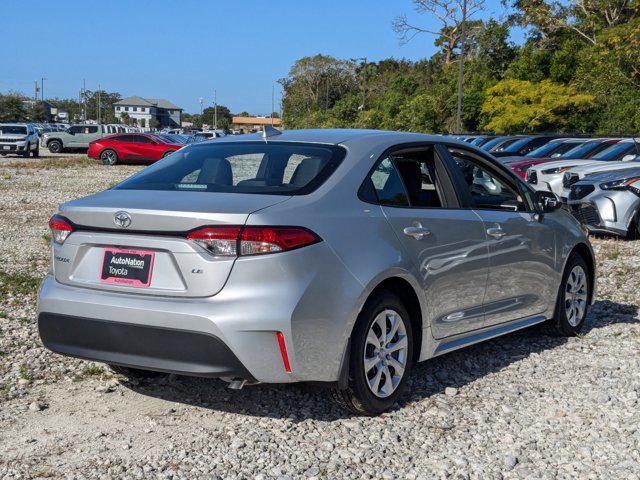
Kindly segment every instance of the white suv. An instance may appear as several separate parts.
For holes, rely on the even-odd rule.
[[[36,128],[32,124],[22,123],[2,123],[0,126],[0,155],[15,154],[28,157],[31,152],[35,158],[39,155],[39,139]]]

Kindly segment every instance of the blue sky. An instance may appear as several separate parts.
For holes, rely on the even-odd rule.
[[[286,75],[293,62],[300,57],[321,53],[344,58],[366,57],[374,61],[389,57],[416,59],[427,57],[434,53],[433,38],[428,36],[417,37],[408,45],[400,46],[391,26],[392,19],[402,12],[423,25],[435,25],[427,16],[416,17],[410,0],[243,1],[147,0],[111,0],[104,2],[66,0],[55,2],[48,0],[2,0],[3,19],[21,18],[25,21],[4,22],[0,34],[3,56],[0,78],[0,92],[16,90],[32,96],[34,80],[46,77],[44,94],[48,97],[75,97],[86,78],[88,90],[96,90],[99,84],[105,90],[152,98],[166,98],[190,112],[199,112],[198,98],[203,97],[210,106],[215,88],[219,103],[227,105],[234,112],[245,110],[255,114],[270,112],[272,84]],[[488,0],[484,17],[500,14],[499,0]],[[25,7],[33,14],[25,17]],[[281,91],[276,84],[277,100]]]

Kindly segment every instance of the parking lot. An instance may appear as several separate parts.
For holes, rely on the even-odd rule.
[[[106,167],[81,155],[50,155],[45,151],[38,159],[0,158],[1,210],[0,273],[0,477],[113,477],[140,478],[154,475],[172,478],[293,478],[300,477],[363,478],[640,478],[640,365],[639,284],[638,275],[640,242],[605,237],[592,239],[598,260],[597,299],[588,316],[584,335],[568,339],[551,338],[531,329],[419,364],[409,380],[408,393],[392,412],[373,418],[349,416],[311,386],[252,386],[232,393],[222,381],[170,376],[157,381],[130,382],[111,374],[103,365],[57,356],[42,347],[37,334],[35,296],[38,283],[49,267],[49,232],[46,222],[59,203],[107,188],[143,167],[128,165]]]

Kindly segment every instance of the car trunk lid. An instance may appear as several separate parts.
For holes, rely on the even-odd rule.
[[[74,231],[62,245],[54,244],[53,266],[56,280],[64,284],[82,287],[136,294],[190,297],[202,297],[214,295],[223,288],[236,257],[215,256],[184,236],[186,232],[207,225],[243,225],[251,213],[287,200],[290,196],[197,192],[164,192],[121,190],[111,190],[60,206],[60,214],[73,224]],[[114,249],[118,251],[128,251],[151,262],[148,285],[118,283],[104,278],[103,266],[109,262]],[[131,268],[131,264],[114,264],[114,268]],[[116,222],[117,216],[130,221]]]

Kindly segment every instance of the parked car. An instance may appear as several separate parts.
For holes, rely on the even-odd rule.
[[[523,157],[502,157],[500,160],[504,165],[512,169],[520,178],[525,179],[527,170],[532,166],[564,158],[567,158],[563,155],[571,156],[571,151],[587,141],[584,139],[558,139],[551,141],[539,148],[534,150]]]
[[[80,124],[78,125],[72,125],[69,129],[64,132],[52,132],[43,134],[41,140],[41,145],[48,148],[51,153],[60,153],[67,149],[88,149],[90,143],[103,137],[109,134],[108,129],[106,125],[87,124]]]
[[[491,135],[483,135],[481,136],[476,138],[471,142],[470,143],[475,146],[480,147],[491,140],[498,137]]]
[[[581,165],[564,172],[562,180],[563,189],[561,193],[561,201],[566,202],[570,192],[570,187],[585,177],[598,173],[605,172],[613,172],[619,170],[626,170],[632,168],[640,167],[640,157],[637,155],[624,158],[620,161],[614,162],[601,162]]]
[[[535,135],[537,136],[523,137],[507,145],[503,144],[493,148],[490,152],[494,157],[504,157],[523,156],[539,147],[544,145],[554,139],[558,139],[558,135]]]
[[[490,152],[496,149],[503,148],[513,143],[518,140],[521,136],[501,136],[503,137],[498,137],[491,140],[486,143],[480,147],[483,150]]]
[[[571,185],[567,202],[574,216],[591,231],[613,233],[617,235],[635,238],[640,235],[640,168],[636,167],[592,174]]]
[[[53,265],[38,294],[38,327],[43,344],[57,353],[103,362],[132,377],[149,370],[227,379],[235,389],[249,383],[323,382],[340,404],[358,413],[375,414],[392,407],[403,389],[414,363],[541,322],[561,336],[579,333],[592,297],[594,255],[579,223],[547,192],[536,192],[480,149],[440,136],[404,133],[339,130],[268,132],[189,145],[104,192],[63,204],[51,219]]]
[[[560,197],[563,191],[562,179],[565,172],[577,166],[592,164],[595,162],[606,162],[627,161],[635,158],[636,148],[636,144],[633,139],[626,139],[622,140],[616,139],[602,150],[588,158],[574,159],[564,159],[548,162],[530,167],[527,171],[526,180],[534,189],[551,191]]]
[[[31,154],[35,157],[39,156],[39,140],[36,128],[33,124],[27,123],[0,123],[0,155],[5,156],[9,154],[21,155],[27,157]]]
[[[180,149],[184,145],[175,142],[171,142],[157,135],[138,133],[133,134],[125,133],[105,137],[90,143],[87,154],[90,158],[99,159],[105,165],[114,165],[120,161],[154,162]]]

